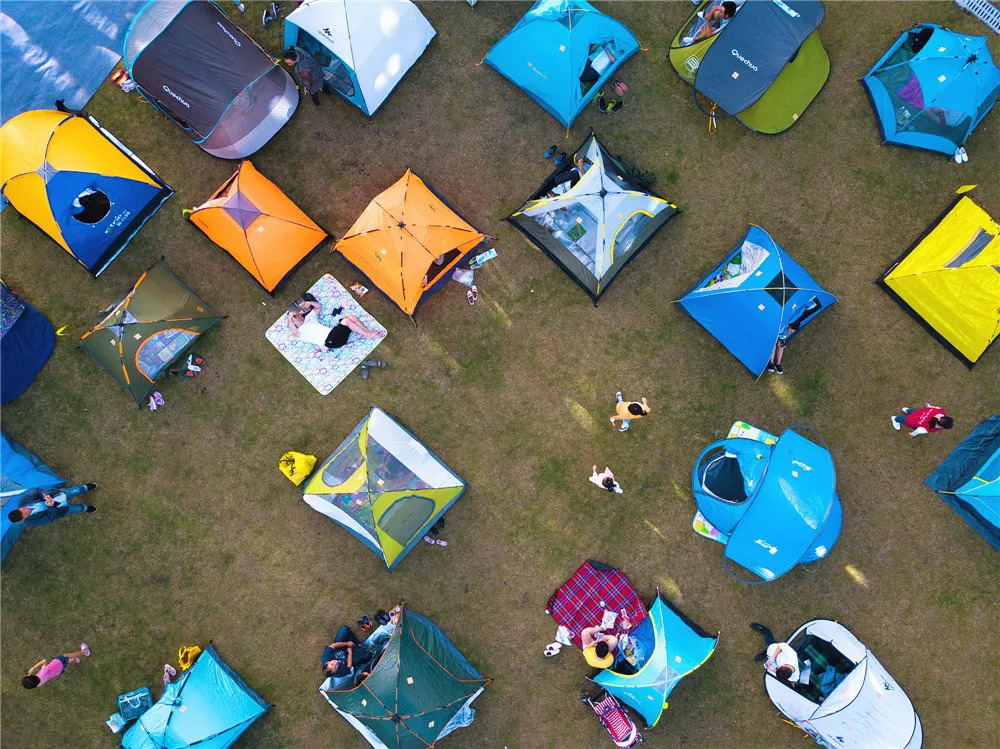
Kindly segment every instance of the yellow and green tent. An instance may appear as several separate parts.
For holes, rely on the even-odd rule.
[[[971,368],[1000,334],[1000,225],[965,193],[973,188],[967,185],[958,191],[959,197],[881,277],[880,284],[889,294],[954,354]]]
[[[383,558],[388,568],[393,569],[464,491],[466,483],[409,432],[378,407],[374,407],[331,455],[321,463],[303,485],[304,502],[340,525]]]

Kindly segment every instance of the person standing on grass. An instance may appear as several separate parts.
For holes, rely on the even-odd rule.
[[[641,402],[637,401],[626,402],[621,391],[616,393],[617,406],[616,404],[616,414],[609,418],[613,426],[619,419],[622,423],[618,430],[621,432],[628,431],[631,420],[641,418],[651,412],[650,408],[645,397],[641,398]]]
[[[592,474],[589,478],[590,481],[599,487],[613,493],[622,494],[623,490],[615,478],[610,468],[606,467],[602,473],[598,475],[596,463],[592,469]]]
[[[90,649],[84,641],[79,651],[55,656],[52,660],[43,659],[30,668],[27,675],[22,680],[22,686],[27,689],[35,689],[63,673],[71,663],[79,663],[81,657],[89,657],[91,653]]]
[[[27,496],[23,498],[20,507],[8,513],[8,518],[12,523],[23,522],[28,526],[35,527],[48,524],[67,515],[85,512],[89,513],[96,512],[97,507],[86,504],[70,503],[70,499],[84,493],[98,488],[97,483],[91,482],[84,484],[62,489],[53,495],[42,491],[41,500],[34,496]]]
[[[311,54],[298,47],[289,47],[284,53],[284,61],[286,65],[292,68],[302,83],[303,89],[311,98],[315,106],[319,106],[318,92],[330,93],[330,89],[326,83],[323,69]]]
[[[903,416],[891,416],[891,423],[894,429],[899,431],[904,424],[911,430],[909,436],[913,437],[925,434],[929,434],[953,427],[954,422],[952,418],[948,416],[945,409],[931,405],[929,402],[925,402],[925,409],[902,408]]]

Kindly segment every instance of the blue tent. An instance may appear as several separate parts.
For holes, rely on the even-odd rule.
[[[200,749],[225,749],[231,746],[270,706],[221,659],[210,642],[191,667],[174,682],[164,685],[164,691],[157,703],[139,717],[136,723],[123,734],[121,745],[127,749],[185,749],[196,746]]]
[[[755,583],[771,581],[792,569],[796,564],[813,562],[827,555],[838,539],[842,523],[842,506],[835,490],[835,469],[829,450],[789,428],[778,439],[738,421],[736,426],[756,434],[756,438],[732,437],[712,443],[699,455],[692,473],[692,488],[700,513],[721,535],[716,539],[725,544],[724,565],[734,578]],[[730,570],[730,561],[756,575],[756,580],[744,580]]]
[[[756,376],[760,376],[766,369],[777,340],[782,337],[789,341],[820,313],[836,301],[760,227],[750,226],[746,234],[722,263],[707,274],[679,301],[680,306],[716,338]]]
[[[933,490],[996,550],[1000,552],[1000,413],[983,421],[966,437],[924,482]]]
[[[934,24],[919,24],[902,34],[888,51],[862,79],[876,113],[884,143],[935,151],[951,156],[966,140],[996,102],[1000,91],[1000,71],[991,58],[985,37],[964,36]]]
[[[538,0],[513,29],[490,50],[483,61],[520,88],[567,128],[622,63],[639,49],[639,43],[634,35],[624,24],[602,13],[584,0]]]
[[[24,392],[47,361],[54,347],[54,332],[51,323],[36,309],[14,293],[0,280],[0,403],[8,403]]]
[[[23,522],[11,523],[8,518],[8,513],[17,508],[23,494],[40,489],[53,488],[64,483],[64,479],[59,477],[36,456],[8,436],[6,432],[0,431],[0,495],[3,499],[3,507],[0,516],[0,537],[2,541],[0,548],[0,561],[3,560],[25,527]]]
[[[663,599],[658,594],[649,611],[649,617],[643,620],[634,636],[643,638],[643,628],[648,628],[653,640],[653,645],[649,657],[634,674],[621,674],[606,668],[593,679],[618,699],[640,713],[649,727],[654,726],[668,705],[667,697],[683,677],[700,667],[713,654],[719,637],[709,635]]]

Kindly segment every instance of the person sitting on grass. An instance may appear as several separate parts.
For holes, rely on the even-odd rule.
[[[8,513],[8,519],[13,523],[22,522],[31,527],[37,527],[51,523],[68,515],[85,512],[90,513],[96,512],[97,507],[86,504],[70,503],[70,499],[83,493],[97,489],[97,483],[91,482],[86,484],[65,488],[51,494],[41,491],[41,498],[34,494],[27,494],[22,498],[20,507]]]
[[[612,652],[618,645],[618,639],[615,635],[605,634],[601,625],[591,627],[581,630],[581,640],[583,647],[583,654],[586,661],[592,667],[604,669],[609,667],[614,663],[615,658]]]
[[[52,660],[43,659],[30,668],[26,676],[22,678],[22,686],[26,689],[35,689],[63,673],[71,663],[79,663],[81,657],[89,657],[91,653],[90,649],[85,642],[80,645],[79,651],[57,655]]]
[[[596,463],[592,468],[592,474],[589,478],[590,481],[601,488],[613,493],[621,494],[624,492],[616,479],[610,468],[606,467],[603,473],[598,475]]]
[[[319,321],[319,317],[322,313],[322,306],[311,293],[305,293],[290,306],[286,319],[288,327],[294,337],[311,344],[329,349],[337,349],[346,345],[352,332],[357,333],[366,338],[372,339],[382,337],[382,333],[368,328],[354,315],[344,315],[342,307],[332,309],[333,325],[329,326]]]

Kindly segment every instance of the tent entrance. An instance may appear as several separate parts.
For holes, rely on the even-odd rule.
[[[396,541],[402,546],[406,546],[430,519],[435,509],[435,503],[431,498],[412,495],[398,500],[390,506],[378,521],[379,528]]]
[[[702,464],[700,475],[702,487],[709,495],[719,500],[735,504],[745,502],[747,498],[744,479],[737,455],[721,447],[714,453],[706,457]]]
[[[300,28],[296,40],[296,46],[310,54],[325,71],[325,82],[344,96],[349,98],[355,96],[356,90],[349,68],[344,61],[322,44],[308,32]]]
[[[809,661],[810,673],[808,683],[785,683],[799,695],[818,705],[823,703],[839,684],[855,669],[856,665],[845,656],[830,642],[804,631],[789,644],[797,653],[801,668]]]

